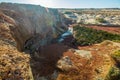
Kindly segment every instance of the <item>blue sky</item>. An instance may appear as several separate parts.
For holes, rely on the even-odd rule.
[[[40,5],[45,7],[60,8],[120,8],[120,0],[0,0],[0,2],[7,2],[20,3],[31,4],[35,4]]]

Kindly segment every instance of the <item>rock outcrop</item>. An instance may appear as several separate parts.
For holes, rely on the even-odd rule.
[[[58,61],[56,66],[61,70],[64,71],[68,71],[74,67],[74,66],[69,57],[67,56],[63,57],[61,57],[63,58]]]
[[[64,56],[68,56],[71,60],[71,61],[75,67],[66,72],[64,71],[65,72],[60,72],[60,73],[57,78],[57,80],[119,80],[120,78],[120,71],[118,63],[119,65],[119,50],[120,48],[118,44],[120,44],[115,42],[109,41],[105,41],[103,42],[102,43],[89,46],[80,46],[79,45],[78,50],[74,49],[69,49],[68,51],[64,52]],[[118,51],[115,51],[115,54],[114,51],[115,50],[117,49]],[[114,59],[112,58],[113,57],[114,57]],[[112,57],[111,56],[112,55]]]
[[[1,37],[0,40],[0,80],[33,80],[33,77],[30,65],[30,61],[28,60],[30,60],[30,56],[28,54],[20,53],[14,45],[14,43],[11,43],[10,40],[1,40]]]
[[[60,15],[56,9],[51,9],[42,7],[39,5],[31,5],[19,4],[5,3],[1,3],[0,6],[0,18],[1,22],[5,23],[7,25],[11,32],[17,44],[17,47],[19,51],[23,51],[24,50],[24,46],[26,43],[26,48],[32,44],[31,48],[32,47],[34,47],[33,49],[41,45],[43,45],[50,44],[53,38],[55,38],[60,34],[65,31],[65,26],[63,26]],[[30,42],[27,42],[28,41]]]
[[[51,48],[48,46],[47,48],[46,46],[51,44],[55,38],[56,38],[61,34],[67,29],[61,19],[61,15],[59,13],[57,9],[51,9],[42,7],[38,5],[17,4],[7,3],[1,3],[0,6],[0,80],[2,79],[7,80],[33,80],[31,69],[32,68],[33,73],[35,80],[48,79],[52,78],[50,79],[56,78],[56,77],[58,73],[54,71],[55,65],[55,64],[62,54],[62,52],[66,50],[65,48],[63,47],[65,50],[58,52],[59,46],[61,48],[60,44],[58,47]],[[34,53],[35,54],[31,55],[23,53],[22,52],[30,53]],[[52,51],[50,54],[50,50],[53,50],[53,54]],[[54,51],[54,49],[55,48],[58,50]],[[43,54],[44,60],[42,57]],[[40,53],[40,54],[38,53],[39,51]],[[36,53],[37,50],[37,55]],[[51,55],[52,53],[52,57]],[[39,71],[40,69],[40,73]]]

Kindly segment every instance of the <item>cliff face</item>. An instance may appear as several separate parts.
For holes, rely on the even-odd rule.
[[[65,24],[60,20],[65,19],[60,16],[60,15],[57,10],[44,8],[40,6],[29,5],[19,4],[2,3],[1,5],[0,3],[0,80],[119,80],[120,78],[120,43],[109,41],[102,42],[101,44],[97,44],[89,46],[78,46],[72,42],[73,36],[65,37],[66,33],[60,36],[64,38],[64,42],[63,40],[64,45],[60,43],[53,44],[53,39],[66,30],[66,27],[62,25]],[[26,54],[24,53],[28,51],[28,53],[34,53],[32,54]],[[17,43],[17,47],[16,49],[16,45]],[[67,35],[69,34],[68,32]],[[22,51],[24,52],[19,52]]]
[[[39,46],[39,45],[43,45],[50,44],[52,39],[57,37],[57,36],[63,32],[64,32],[65,28],[62,24],[63,24],[60,17],[61,17],[57,10],[55,9],[51,9],[42,7],[38,5],[39,6],[31,5],[19,4],[5,3],[1,3],[0,5],[1,21],[6,24],[7,24],[7,27],[10,28],[10,32],[15,40],[17,44],[17,47],[19,51],[23,51],[25,47],[26,48],[32,44],[31,48],[32,47],[36,47],[35,48]],[[31,43],[28,42],[30,41]]]

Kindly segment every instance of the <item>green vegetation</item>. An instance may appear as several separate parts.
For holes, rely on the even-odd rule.
[[[120,43],[120,40],[114,40],[112,41]]]
[[[111,41],[115,40],[119,40],[120,42],[120,35],[116,34],[109,33],[104,31],[94,29],[85,27],[81,27],[78,25],[74,27],[74,31],[76,32],[75,37],[77,41],[78,44],[81,45],[89,45],[102,42],[102,41],[107,40],[113,40]]]
[[[65,14],[72,14],[72,12],[70,12],[66,11]]]
[[[101,23],[106,23],[107,21],[102,18],[96,18],[96,22],[97,21]]]
[[[111,56],[114,60],[116,63],[116,67],[117,65],[120,69],[120,50],[118,50],[114,52]]]
[[[105,80],[120,80],[120,72],[119,68],[118,68],[114,66],[113,68],[112,66]]]
[[[115,51],[112,55],[111,55],[114,60],[115,60],[116,63],[117,64],[112,67],[111,68],[109,71],[109,73],[106,78],[106,80],[120,80],[120,65],[119,67],[120,61],[120,50]]]
[[[112,54],[112,57],[115,58],[120,58],[120,50],[118,50],[113,53],[115,54]]]

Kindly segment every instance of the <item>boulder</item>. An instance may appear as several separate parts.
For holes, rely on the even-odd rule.
[[[74,54],[79,55],[82,57],[89,59],[93,57],[92,56],[91,51],[81,50],[75,50]]]
[[[66,57],[63,57],[58,61],[56,66],[58,66],[56,67],[63,71],[68,71],[74,67],[73,63],[72,62],[68,56],[64,56]]]

